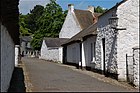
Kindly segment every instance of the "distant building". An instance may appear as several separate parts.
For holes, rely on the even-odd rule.
[[[1,0],[1,17],[0,21],[1,29],[0,33],[1,41],[1,62],[0,60],[1,66],[1,86],[0,91],[3,92],[7,92],[8,88],[9,88],[10,82],[14,68],[15,64],[15,45],[19,45],[19,27],[18,22],[19,14],[18,7],[19,1],[17,0]]]
[[[41,54],[39,58],[42,59],[53,61],[61,61],[62,59],[58,57],[61,55],[60,51],[61,53],[60,49],[62,46],[60,45],[68,40],[69,39],[63,38],[46,38],[46,36],[43,40],[43,42],[41,48]]]
[[[32,37],[30,36],[21,36],[20,39],[20,47],[21,55],[23,56],[27,56],[32,53],[33,53],[33,49],[30,43],[32,39]]]

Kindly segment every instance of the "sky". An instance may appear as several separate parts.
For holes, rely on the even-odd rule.
[[[118,2],[123,1],[121,0],[56,0],[58,4],[62,7],[63,10],[67,10],[68,8],[68,4],[74,4],[74,8],[76,9],[80,9],[85,10],[89,7],[87,6],[92,6],[97,7],[95,6],[100,6],[104,8],[110,9],[112,7]],[[25,14],[29,13],[31,9],[33,9],[35,5],[40,5],[44,6],[50,2],[50,0],[20,0],[19,3],[19,9],[20,13]]]

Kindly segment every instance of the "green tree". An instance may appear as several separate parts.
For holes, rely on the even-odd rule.
[[[28,17],[25,15],[20,14],[19,17],[19,24],[20,28],[19,31],[21,36],[27,36],[32,34],[28,32],[30,32],[30,29],[27,28],[27,24],[25,23],[25,19]]]
[[[38,20],[42,15],[44,11],[44,7],[40,5],[36,5],[33,9],[34,10],[30,10],[30,14],[27,14],[27,19],[26,17],[25,23],[27,24],[27,28],[29,28],[30,29],[30,33],[34,34],[39,28],[38,24],[37,23]]]
[[[95,12],[98,13],[103,13],[109,9],[103,9],[102,7],[98,6],[96,7],[95,8]]]
[[[37,25],[38,23],[38,27],[39,27],[37,31],[35,33],[31,42],[31,46],[32,45],[34,49],[38,49],[38,51],[41,47],[41,44],[43,37],[58,37],[59,35],[59,33],[63,24],[67,11],[63,11],[61,7],[56,3],[56,0],[50,0],[50,3],[46,5],[46,8],[45,6],[44,11],[41,17],[39,18],[38,19],[36,23]]]

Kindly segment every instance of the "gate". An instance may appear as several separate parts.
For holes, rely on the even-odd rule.
[[[134,82],[134,65],[133,56],[128,56],[126,53],[126,72],[127,82],[130,82],[128,83],[133,84]]]

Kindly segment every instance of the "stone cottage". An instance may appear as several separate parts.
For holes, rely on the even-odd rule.
[[[59,58],[61,54],[60,51],[61,53],[60,49],[62,46],[60,45],[68,40],[69,39],[63,38],[50,38],[44,37],[41,48],[41,54],[39,58],[42,59],[53,61],[57,61],[57,62],[62,60],[63,59]]]
[[[96,22],[97,22],[97,16],[101,15],[99,14],[101,13],[94,13],[94,7],[90,6],[89,6],[87,10],[84,10],[74,9],[74,5],[73,4],[69,4],[68,7],[68,13],[66,17],[63,25],[61,30],[59,34],[59,38],[69,38],[69,39],[71,38],[84,29]],[[65,56],[62,55],[63,53],[63,48],[60,49],[61,52],[61,58]],[[61,62],[63,61],[62,59]]]
[[[0,21],[1,29],[0,33],[1,41],[1,62],[0,60],[1,66],[1,86],[0,91],[3,92],[7,92],[8,88],[9,88],[10,82],[14,68],[15,64],[15,45],[19,45],[19,27],[18,22],[19,14],[18,7],[19,1],[17,0],[1,0],[1,17]]]
[[[121,81],[125,81],[126,79],[126,60],[127,62],[126,54],[129,55],[130,55],[134,52],[132,50],[133,47],[138,45],[139,43],[139,4],[139,0],[124,0],[119,3],[118,3],[113,7],[100,16],[99,17],[97,26],[97,30],[98,34],[97,33],[96,48],[95,69],[96,69],[103,72],[103,74],[113,76],[113,78],[115,78]]]
[[[63,63],[77,66],[78,67],[89,69],[90,68],[93,66],[93,62],[95,61],[95,45],[97,34],[97,23],[91,25],[85,29],[81,31],[66,42],[62,45],[66,50],[63,51],[65,51],[64,54],[65,55],[63,59],[64,59],[63,62]]]

